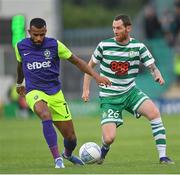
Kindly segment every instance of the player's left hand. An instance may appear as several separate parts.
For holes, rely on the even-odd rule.
[[[161,85],[163,85],[165,82],[162,76],[160,75],[158,75],[155,79],[155,81],[159,83]]]

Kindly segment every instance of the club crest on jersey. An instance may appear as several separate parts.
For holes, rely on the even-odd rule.
[[[38,95],[35,95],[34,98],[34,100],[37,100],[39,98]]]
[[[51,53],[47,48],[44,52],[45,59],[51,59],[53,58],[49,56],[51,56]]]
[[[102,115],[103,118],[105,118],[109,115],[104,111]]]
[[[136,52],[132,51],[129,52],[129,57],[132,58],[136,56]]]

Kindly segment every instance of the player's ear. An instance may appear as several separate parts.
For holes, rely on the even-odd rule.
[[[132,27],[132,26],[130,25],[126,27],[129,34],[130,31],[131,33]]]
[[[31,35],[31,32],[29,28],[28,31],[29,35]]]

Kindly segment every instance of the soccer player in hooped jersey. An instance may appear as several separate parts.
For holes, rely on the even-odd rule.
[[[137,118],[141,115],[145,116],[149,121],[151,125],[153,135],[159,155],[159,159],[160,163],[169,164],[175,163],[171,159],[167,157],[166,152],[166,139],[165,130],[164,126],[162,122],[160,113],[158,109],[149,97],[139,89],[137,87],[135,83],[135,78],[139,72],[139,68],[140,62],[149,69],[155,81],[162,85],[164,84],[164,80],[160,72],[156,66],[155,61],[153,57],[147,48],[144,44],[135,39],[130,37],[130,33],[132,28],[131,22],[129,16],[125,15],[117,15],[113,21],[112,28],[113,28],[114,36],[113,38],[107,39],[99,43],[93,54],[91,60],[90,58],[89,64],[92,68],[99,63],[100,65],[100,76],[106,76],[111,81],[112,85],[110,86],[100,86],[100,99],[101,117],[102,135],[101,160],[97,163],[101,164],[103,161],[110,148],[110,146],[113,142],[116,136],[116,128],[123,124],[122,110],[126,110],[134,114]],[[83,92],[82,97],[84,101],[88,101],[89,97],[89,89],[91,77],[85,73],[83,88]]]
[[[17,69],[17,92],[21,95],[25,96],[27,102],[29,106],[39,117],[42,121],[42,127],[44,136],[47,143],[54,159],[55,163],[55,168],[64,168],[63,158],[67,159],[74,164],[84,165],[81,159],[73,155],[72,153],[76,146],[76,137],[74,129],[70,111],[62,93],[61,88],[61,83],[59,79],[60,59],[67,60],[79,68],[82,72],[87,73],[92,76],[96,80],[97,84],[111,85],[111,83],[106,77],[102,77],[90,67],[89,67],[87,63],[78,57],[73,54],[66,46],[59,41],[55,39],[46,37],[46,23],[44,19],[38,18],[33,18],[30,23],[30,28],[28,31],[30,35],[30,38],[26,38],[21,41],[16,45],[15,49],[16,57],[18,62]],[[57,135],[55,130],[53,124],[55,125],[62,135],[64,139],[64,150],[61,156],[58,150]],[[25,77],[25,88],[22,83]]]

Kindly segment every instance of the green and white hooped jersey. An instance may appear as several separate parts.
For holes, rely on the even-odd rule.
[[[136,85],[135,81],[135,77],[136,77],[139,71],[139,66],[141,62],[145,67],[146,67],[155,62],[155,61],[151,54],[145,45],[137,40],[133,38],[130,38],[130,40],[128,44],[124,45],[119,44],[114,38],[110,38],[103,41],[99,43],[92,56],[93,62],[101,64],[100,65],[100,75],[108,77],[112,83],[112,86],[107,87],[105,86],[100,86],[100,97],[114,96],[126,93],[129,90]]]

